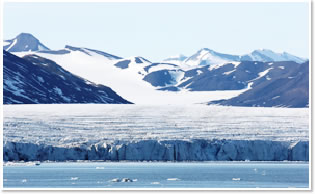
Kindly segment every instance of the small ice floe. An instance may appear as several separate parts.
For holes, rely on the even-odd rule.
[[[134,179],[131,181],[136,182],[138,181],[138,179]]]
[[[8,181],[6,180],[8,179],[3,179],[4,182]]]
[[[97,181],[97,184],[101,184],[102,182],[101,181]]]
[[[37,164],[34,162],[5,162],[4,161],[3,166],[33,166]]]
[[[73,185],[77,183],[73,182],[70,184],[74,184]]]
[[[266,175],[266,171],[264,170],[262,173],[263,177],[264,176]]]
[[[120,181],[123,182],[133,182],[133,180],[128,178],[124,178]]]
[[[258,171],[257,168],[255,168],[253,169],[255,173]]]
[[[78,180],[80,178],[78,177],[71,177],[70,181],[71,180]]]
[[[160,182],[151,182],[151,184],[160,184]]]
[[[121,180],[119,178],[115,178],[110,181],[112,182],[120,182]]]
[[[240,178],[232,178],[233,181],[240,181],[242,179]]]
[[[169,178],[166,180],[171,181],[179,181],[181,179],[177,178]]]
[[[20,181],[24,183],[27,182],[27,179],[23,179],[24,180]]]

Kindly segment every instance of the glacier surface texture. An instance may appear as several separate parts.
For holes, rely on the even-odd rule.
[[[138,161],[242,161],[246,160],[255,161],[309,161],[309,108],[268,108],[228,107],[197,105],[183,106],[151,106],[129,105],[94,105],[90,104],[82,105],[54,105],[4,105],[4,161],[43,161],[47,160],[56,161],[79,160],[104,160],[119,161],[123,160]]]

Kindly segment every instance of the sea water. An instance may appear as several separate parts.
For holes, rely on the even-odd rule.
[[[45,162],[38,165],[10,165],[4,166],[4,171],[3,182],[4,188],[309,188],[309,163],[305,162],[177,162],[92,162]]]

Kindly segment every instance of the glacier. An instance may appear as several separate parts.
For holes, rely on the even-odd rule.
[[[3,155],[4,161],[48,161],[89,160],[116,161],[206,161],[309,161],[309,108],[295,108],[229,107],[200,105],[178,106],[158,106],[79,104],[47,104],[45,105],[4,105],[3,132]]]

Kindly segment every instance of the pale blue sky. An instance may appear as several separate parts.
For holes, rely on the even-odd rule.
[[[298,56],[308,58],[309,40],[309,16],[308,3],[304,2],[298,3],[170,3],[59,3],[17,3],[9,2],[4,4],[4,39],[10,39],[22,32],[27,32],[32,34],[48,47],[52,49],[61,49],[67,44],[73,46],[79,46],[101,50],[121,57],[136,56],[142,56],[153,61],[158,61],[173,55],[182,54],[189,56],[202,48],[209,48],[223,53],[234,54],[244,54],[260,48],[267,48],[279,52],[285,51]]]

